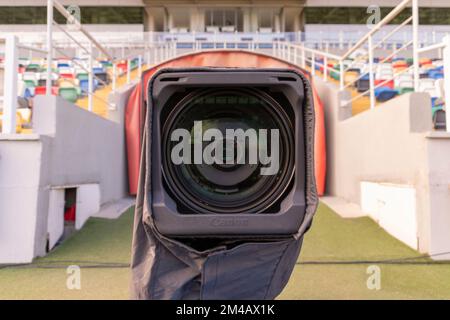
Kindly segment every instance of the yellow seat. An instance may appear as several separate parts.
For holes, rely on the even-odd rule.
[[[24,122],[22,117],[20,113],[16,112],[16,133],[21,133],[22,131],[22,126]],[[0,132],[2,131],[3,119],[3,115],[4,114],[0,113]]]
[[[359,77],[359,73],[356,71],[347,71],[344,76],[344,80],[345,84],[354,83],[357,79]]]

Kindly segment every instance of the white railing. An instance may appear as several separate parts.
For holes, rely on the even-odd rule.
[[[323,76],[325,81],[328,81],[328,74],[331,72],[338,72],[340,81],[340,89],[344,90],[353,85],[367,73],[369,76],[369,89],[354,97],[348,101],[344,101],[344,104],[349,104],[367,95],[370,97],[370,108],[374,108],[376,104],[375,89],[381,87],[408,70],[393,75],[392,77],[385,79],[380,83],[375,86],[375,66],[374,64],[375,50],[382,47],[391,37],[407,25],[411,24],[412,28],[412,40],[404,42],[399,48],[394,47],[393,52],[379,62],[384,63],[402,51],[412,47],[413,57],[414,62],[412,67],[414,83],[414,90],[418,92],[419,84],[419,44],[418,31],[419,23],[418,0],[403,0],[384,18],[342,55],[335,55],[328,53],[329,50],[323,51],[309,48],[303,45],[298,45],[287,43],[278,42],[275,51],[276,55],[289,59],[290,56],[296,57],[302,61],[302,66],[305,66],[304,60],[310,62],[311,71],[314,75],[316,65],[323,67]],[[359,49],[367,50],[367,54],[358,57],[367,60],[368,70],[352,81],[345,83],[345,72],[352,68],[352,63],[349,58]],[[412,6],[412,15],[399,25],[395,27],[381,38],[378,42],[374,41],[375,37],[380,31],[383,26],[385,26],[401,13],[407,6]],[[339,71],[328,66],[329,59],[335,60],[339,65]],[[323,58],[323,63],[316,62],[316,58]]]
[[[376,104],[375,90],[396,79],[406,73],[412,73],[414,92],[420,91],[420,69],[419,60],[420,54],[438,50],[439,56],[443,57],[444,71],[444,92],[446,111],[447,132],[450,132],[450,113],[448,109],[450,102],[450,35],[444,36],[444,42],[423,47],[419,37],[419,11],[418,0],[403,0],[383,19],[361,38],[342,55],[331,54],[327,46],[325,50],[311,49],[304,44],[296,44],[285,42],[276,42],[273,51],[273,55],[297,64],[304,68],[310,66],[312,75],[316,75],[316,66],[321,67],[324,81],[328,81],[330,73],[333,72],[339,75],[339,84],[340,90],[345,90],[353,86],[365,76],[369,75],[369,89],[343,102],[344,106],[368,95],[371,110]],[[403,34],[411,34],[411,40],[406,39],[399,45],[394,45],[390,53],[377,63],[381,64],[388,61],[403,51],[409,50],[412,54],[413,64],[407,68],[392,74],[390,77],[385,77],[375,84],[375,50],[386,48],[386,44],[392,40],[393,36],[400,32],[409,24],[412,28],[411,32],[407,33],[403,31]],[[352,80],[345,82],[345,73],[351,69],[354,63],[351,58],[354,53],[361,49],[367,52],[359,55],[357,62],[366,61],[367,70],[361,72],[359,76]],[[401,23],[390,28],[389,32],[384,32],[380,38],[379,31],[409,6],[412,10],[412,14]],[[339,65],[338,69],[328,66],[329,60],[333,60]],[[318,62],[316,58],[321,58],[323,62]]]
[[[92,99],[94,95],[92,88],[92,82],[95,75],[92,70],[93,49],[97,50],[99,54],[111,59],[113,67],[112,78],[112,91],[116,90],[118,76],[126,73],[126,83],[131,82],[131,73],[130,66],[133,59],[138,59],[138,76],[141,76],[143,60],[149,65],[154,65],[182,54],[194,51],[228,49],[272,52],[273,55],[297,64],[304,68],[311,67],[311,74],[316,75],[316,66],[323,70],[322,75],[324,80],[328,81],[331,74],[339,79],[340,90],[345,90],[353,86],[365,75],[369,75],[369,89],[357,95],[342,103],[349,104],[368,95],[371,109],[376,106],[375,90],[407,72],[413,73],[414,90],[419,91],[419,54],[434,49],[436,45],[422,48],[419,44],[419,29],[418,0],[403,0],[382,20],[350,47],[341,47],[347,51],[340,55],[331,53],[328,46],[325,51],[306,46],[304,42],[299,42],[301,34],[256,34],[233,33],[228,34],[206,33],[142,33],[141,37],[130,36],[129,40],[119,41],[115,34],[100,40],[96,40],[75,20],[75,30],[68,31],[54,22],[49,11],[49,17],[47,35],[47,47],[52,50],[40,50],[47,54],[48,66],[51,66],[53,50],[64,54],[62,47],[69,47],[69,43],[61,40],[54,41],[52,36],[55,26],[69,38],[71,46],[83,50],[89,56],[89,65],[85,70],[89,75],[89,110],[92,110]],[[395,35],[403,31],[407,26],[411,26],[411,40],[405,39],[400,46],[395,44],[388,55],[379,62],[384,63],[404,50],[412,50],[414,64],[406,69],[380,81],[375,84],[375,69],[374,58],[376,49],[386,49],[386,44],[396,43]],[[359,61],[365,61],[368,67],[355,79],[346,81],[345,76],[346,72],[352,68],[355,63],[351,58],[359,49],[365,52],[359,55]],[[388,33],[382,28],[387,25],[407,7],[412,7],[412,14],[400,24],[395,26],[389,25]],[[57,0],[48,0],[48,7],[55,6],[66,18],[70,19],[70,15]],[[117,71],[120,60],[126,60],[127,69],[120,74]],[[335,62],[339,67],[329,67],[331,61]],[[51,79],[51,70],[47,69],[47,79]],[[441,50],[445,45],[437,45]],[[445,87],[450,88],[447,80]],[[445,74],[449,74],[448,67]],[[47,95],[51,91],[47,89]]]
[[[444,85],[443,92],[444,100],[446,111],[446,131],[450,133],[450,112],[449,108],[450,104],[450,35],[448,35],[443,39],[442,43],[432,45],[427,47],[421,48],[418,50],[418,54],[422,54],[427,53],[438,50],[442,52],[443,59],[444,73]]]
[[[17,104],[18,66],[18,50],[23,49],[44,54],[47,54],[47,51],[42,49],[29,46],[20,45],[16,36],[12,35],[8,35],[4,39],[0,39],[0,42],[3,42],[4,46],[4,64],[3,95],[2,99],[3,104],[2,125],[2,133],[7,134],[12,134],[16,132],[16,112]]]
[[[105,86],[109,84],[94,73],[94,48],[98,54],[112,62],[113,68],[113,74],[110,76],[112,89],[115,91],[117,87],[116,83],[119,76],[126,75],[127,83],[131,83],[131,61],[137,59],[137,78],[142,74],[143,58],[145,47],[138,49],[133,55],[123,56],[118,59],[114,58],[105,47],[100,44],[92,35],[83,28],[57,0],[47,0],[47,21],[46,46],[40,45],[41,46],[20,43],[17,37],[10,33],[0,40],[3,44],[4,50],[4,59],[2,68],[4,69],[3,94],[0,101],[3,106],[2,115],[2,133],[16,133],[16,120],[18,89],[18,71],[19,66],[18,61],[20,53],[28,50],[30,61],[35,53],[45,57],[46,68],[45,77],[45,95],[53,95],[52,89],[54,52],[67,58],[71,61],[73,65],[82,70],[88,75],[88,88],[83,92],[87,95],[88,103],[88,110],[93,112],[94,98],[107,105],[109,109],[115,109],[114,104],[106,100],[95,93],[94,84],[94,80]],[[77,59],[66,52],[67,47],[53,40],[53,35],[55,28],[67,38],[76,50],[81,50],[87,57],[87,63],[82,63]],[[71,28],[66,28],[56,23],[53,18],[53,7],[71,22]],[[127,62],[127,69],[121,73],[117,73],[117,66],[124,58]],[[149,55],[147,55],[147,63],[149,63]],[[77,33],[76,37],[73,33]]]

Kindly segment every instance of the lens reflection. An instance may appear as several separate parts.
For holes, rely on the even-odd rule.
[[[280,197],[290,182],[294,171],[293,140],[292,124],[283,108],[267,94],[261,91],[237,89],[233,90],[211,90],[191,93],[176,105],[163,124],[163,173],[168,187],[186,206],[195,212],[202,213],[248,213],[263,212]],[[170,138],[173,130],[184,129],[192,136],[190,143],[192,161],[189,165],[185,163],[176,165],[171,160],[171,150],[178,143]],[[276,173],[269,175],[260,174],[264,165],[258,160],[258,149],[263,145],[267,146],[270,156],[278,156],[279,169]],[[201,150],[222,150],[222,154],[213,154],[214,163],[207,163],[203,153],[201,163],[194,161],[196,132],[195,123],[201,123]],[[277,155],[271,154],[270,147],[272,143],[270,134],[262,135],[260,130],[279,130],[279,138],[277,142],[279,146]],[[213,128],[216,133],[220,133],[219,138],[204,142],[205,132]],[[230,130],[244,132],[244,139],[229,135]],[[256,134],[256,140],[251,138]]]

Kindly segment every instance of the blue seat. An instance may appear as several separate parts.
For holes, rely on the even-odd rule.
[[[431,109],[433,110],[432,111],[432,117],[433,125],[436,130],[446,130],[446,118],[445,111],[442,106]]]
[[[87,95],[89,91],[89,83],[87,79],[85,80],[80,80],[79,84],[80,86],[81,92],[83,95]],[[94,78],[93,85],[93,91],[95,91],[97,89],[98,85],[98,81],[95,79]]]
[[[444,74],[443,71],[435,69],[431,69],[433,70],[429,70],[428,73],[429,78],[436,79],[442,79],[444,78]]]
[[[370,74],[366,73],[358,80],[356,84],[357,90],[359,92],[366,92],[370,87],[370,82],[369,75]]]
[[[398,95],[398,91],[397,90],[382,86],[376,89],[375,90],[375,96],[377,100],[378,101],[382,102],[387,101],[393,98]]]
[[[27,87],[29,88],[25,88],[23,97],[29,99],[27,98],[32,98],[34,95],[34,89],[36,88],[32,87]]]
[[[94,74],[100,73],[104,73],[105,71],[103,67],[94,67],[93,70]]]

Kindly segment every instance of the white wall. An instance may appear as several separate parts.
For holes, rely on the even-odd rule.
[[[377,5],[383,7],[391,7],[396,6],[401,3],[401,0],[354,0],[350,1],[346,0],[306,0],[307,6],[320,6],[333,7],[337,6],[360,7],[367,7],[370,5]],[[449,7],[449,3],[448,0],[420,0],[419,2],[421,6],[434,7]]]
[[[22,263],[29,262],[36,256],[44,255],[50,230],[50,246],[54,245],[61,233],[61,220],[51,208],[61,207],[61,193],[57,196],[54,191],[66,187],[78,187],[76,228],[80,228],[87,219],[98,211],[100,206],[123,198],[128,195],[124,129],[124,110],[126,98],[132,90],[130,86],[115,95],[117,110],[110,113],[113,120],[107,120],[67,102],[59,97],[38,96],[34,101],[33,128],[36,134],[0,135],[0,263]]]
[[[324,104],[327,140],[327,194],[339,197],[349,202],[363,204],[367,210],[368,201],[380,201],[387,204],[382,211],[373,207],[367,212],[392,234],[409,245],[425,253],[435,254],[443,252],[450,252],[450,160],[450,135],[446,133],[432,133],[431,116],[431,103],[428,94],[422,93],[405,94],[381,105],[352,117],[350,106],[342,107],[340,101],[348,99],[348,92],[341,93],[335,85],[324,82],[316,76],[315,85]],[[450,259],[450,254],[435,256],[436,259]],[[414,246],[414,227],[417,234],[417,244]],[[414,197],[414,203],[399,204],[399,201],[411,202]],[[366,186],[375,186],[371,192]],[[361,183],[372,183],[364,185],[361,189]],[[402,224],[404,218],[407,225]]]
[[[8,135],[0,134],[0,263],[16,263],[29,261],[34,255],[34,238],[36,226],[36,213],[38,210],[38,198],[39,190],[43,188],[40,179],[41,166],[42,142],[37,135]]]
[[[113,6],[139,6],[143,5],[143,0],[59,0],[60,3],[64,5],[74,5],[74,4],[82,6],[100,6],[104,5]],[[48,0],[16,0],[13,2],[10,0],[0,0],[0,6],[45,6]]]
[[[416,204],[416,190],[414,186],[385,183],[378,183],[363,181],[361,183],[361,210],[368,215],[374,220],[383,228],[397,238],[412,248],[418,250],[418,227]]]

